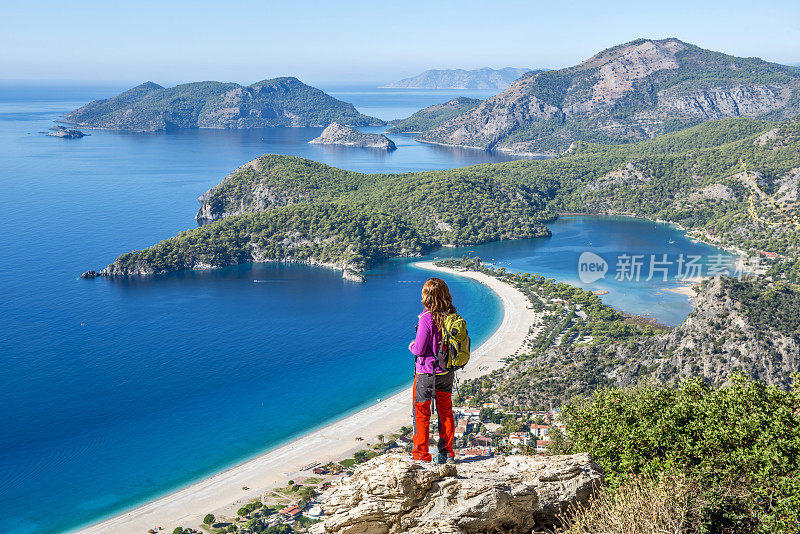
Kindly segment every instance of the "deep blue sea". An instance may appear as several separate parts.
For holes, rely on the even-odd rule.
[[[91,100],[111,96],[126,88],[107,85],[0,85],[0,296],[0,512],[6,533],[61,532],[116,513],[243,460],[401,388],[409,382],[412,363],[406,351],[419,309],[419,289],[427,274],[410,267],[408,260],[391,260],[369,272],[367,284],[346,283],[336,271],[293,265],[249,265],[204,272],[184,272],[146,279],[88,281],[75,279],[84,269],[104,267],[122,252],[143,248],[195,225],[196,198],[237,166],[263,153],[294,154],[351,170],[395,172],[450,168],[509,158],[483,152],[423,145],[406,136],[391,136],[399,150],[389,153],[307,144],[321,128],[226,131],[197,130],[162,134],[131,134],[97,131],[80,140],[62,140],[42,135],[59,115]],[[609,258],[620,252],[709,254],[714,249],[687,241],[673,227],[634,219],[578,217],[552,223],[553,237],[434,252],[431,257],[473,252],[501,266],[575,282],[578,254],[587,249]],[[401,91],[331,85],[323,88],[367,113],[386,119],[405,117],[420,108],[461,95],[487,97],[487,92]],[[610,280],[585,285],[610,291],[605,301],[627,311],[649,314],[675,325],[691,310],[685,297],[661,290],[667,282],[622,283]],[[447,276],[460,311],[467,317],[474,341],[482,341],[500,324],[502,311],[497,298],[477,283]]]

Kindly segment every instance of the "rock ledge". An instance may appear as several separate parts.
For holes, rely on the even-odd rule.
[[[483,459],[451,465],[437,465],[414,461],[405,454],[390,454],[375,458],[358,468],[349,483],[340,487],[329,499],[324,508],[328,519],[312,528],[314,533],[360,534],[427,533],[527,533],[536,528],[548,528],[557,524],[557,515],[572,504],[585,502],[600,482],[601,472],[586,454],[544,457],[515,455]]]

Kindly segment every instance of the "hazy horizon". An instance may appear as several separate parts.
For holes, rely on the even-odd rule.
[[[681,0],[667,5],[632,8],[619,1],[600,5],[582,0],[571,5],[569,12],[550,4],[531,10],[529,3],[513,0],[491,7],[471,0],[438,3],[408,2],[398,5],[345,1],[334,3],[309,2],[300,9],[294,5],[236,0],[226,3],[176,1],[164,4],[148,0],[135,4],[111,5],[89,0],[78,5],[45,1],[36,4],[4,5],[0,19],[0,78],[4,81],[73,81],[138,82],[149,80],[168,85],[187,81],[214,80],[248,83],[279,76],[295,76],[308,83],[383,83],[410,77],[429,69],[522,67],[558,69],[575,64],[608,47],[642,37],[657,39],[672,37],[712,50],[785,64],[800,63],[800,5],[783,0],[762,6],[743,1],[698,3]]]

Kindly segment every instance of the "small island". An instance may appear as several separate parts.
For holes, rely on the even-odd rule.
[[[310,141],[311,144],[333,144],[391,151],[397,148],[395,144],[383,134],[368,133],[364,133],[354,128],[343,125],[337,122],[333,122],[327,127],[323,131],[320,136]]]
[[[83,137],[87,135],[79,130],[73,129],[69,129],[65,127],[61,126],[56,126],[52,128],[51,127],[49,132],[44,132],[49,136],[56,137],[64,139],[78,139]]]

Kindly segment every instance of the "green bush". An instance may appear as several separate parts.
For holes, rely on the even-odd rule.
[[[213,524],[215,520],[215,516],[214,515],[209,513],[204,517],[203,522],[204,524],[209,525]]]
[[[657,477],[662,473],[676,471],[684,473],[699,485],[703,493],[702,526],[712,532],[730,525],[754,523],[756,532],[797,532],[800,525],[800,388],[797,383],[788,391],[747,379],[738,373],[730,385],[714,390],[698,379],[687,380],[677,388],[644,385],[628,388],[598,390],[592,396],[565,406],[563,412],[568,442],[566,449],[572,452],[589,452],[603,469],[605,481],[613,491],[633,475]]]

